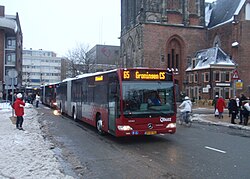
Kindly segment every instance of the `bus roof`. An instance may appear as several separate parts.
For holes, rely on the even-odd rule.
[[[137,67],[133,68],[119,68],[106,71],[98,72],[90,73],[86,73],[81,75],[77,75],[76,77],[67,78],[61,81],[63,82],[75,80],[87,77],[100,75],[105,74],[112,72],[115,72],[121,70],[134,70],[138,69],[143,70],[162,70],[167,71],[167,70],[167,69],[160,68],[156,68],[142,67]],[[169,72],[171,72],[171,69],[170,71],[168,70]]]

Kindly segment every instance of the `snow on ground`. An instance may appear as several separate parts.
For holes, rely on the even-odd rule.
[[[37,112],[30,104],[26,103],[23,127],[25,131],[18,130],[12,123],[9,117],[12,115],[12,110],[9,104],[5,103],[0,103],[0,178],[7,179],[7,178],[24,179],[38,178],[41,179],[47,178],[52,179],[72,179],[73,177],[64,175],[60,168],[60,164],[52,150],[50,150],[50,144],[44,140],[38,121]]]

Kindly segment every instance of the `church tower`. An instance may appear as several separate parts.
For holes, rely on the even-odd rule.
[[[182,88],[186,80],[184,76],[188,63],[195,52],[206,47],[204,45],[206,41],[205,34],[205,0],[121,0],[121,62],[123,67],[147,67],[158,68],[158,67],[171,69],[176,73],[175,78],[176,82]]]

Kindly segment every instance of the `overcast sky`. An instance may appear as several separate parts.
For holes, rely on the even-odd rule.
[[[35,50],[42,49],[56,52],[60,56],[65,56],[69,50],[73,49],[79,44],[84,44],[91,48],[97,44],[114,45],[120,45],[119,39],[121,26],[120,23],[120,0],[45,0],[1,0],[0,5],[5,6],[5,15],[14,15],[18,12],[23,34],[23,47],[27,49],[31,48]],[[205,0],[208,2],[214,0]]]

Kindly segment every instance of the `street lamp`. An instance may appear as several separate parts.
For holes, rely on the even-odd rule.
[[[42,86],[43,84],[43,74],[41,72],[40,77],[40,82]]]

